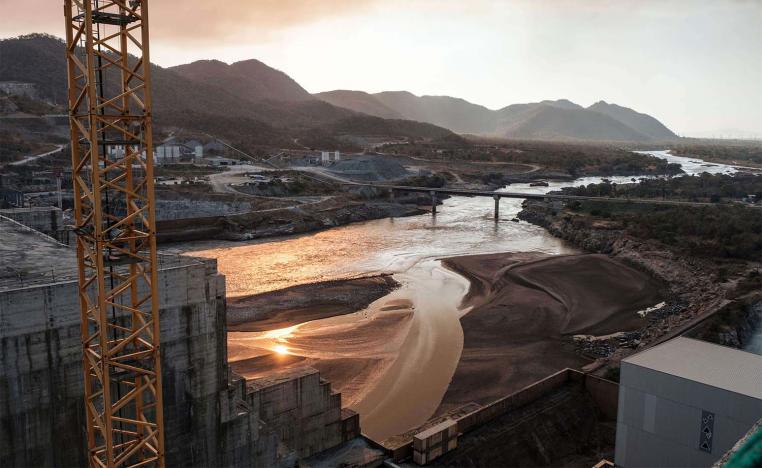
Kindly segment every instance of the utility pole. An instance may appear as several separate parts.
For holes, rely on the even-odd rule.
[[[78,265],[88,454],[88,463],[90,467],[164,466],[164,435],[157,277],[150,69],[148,27],[148,0],[64,0],[74,210]]]

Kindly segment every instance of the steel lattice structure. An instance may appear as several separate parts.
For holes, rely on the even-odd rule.
[[[164,454],[161,372],[159,346],[159,316],[153,173],[153,158],[147,0],[64,0],[66,24],[70,123],[78,262],[84,371],[84,389],[90,466],[121,466],[164,465]]]

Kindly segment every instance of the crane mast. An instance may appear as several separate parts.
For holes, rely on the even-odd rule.
[[[147,0],[64,0],[74,202],[75,231],[77,238],[85,403],[89,466],[164,466],[164,439],[159,331],[159,298],[157,294],[157,268],[151,112],[151,91]]]

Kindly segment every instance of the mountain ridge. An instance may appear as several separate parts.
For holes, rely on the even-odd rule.
[[[353,129],[375,135],[448,138],[455,133],[517,138],[562,140],[663,141],[679,138],[656,118],[625,107],[600,101],[586,108],[566,99],[511,105],[495,110],[451,96],[416,95],[407,91],[388,91],[372,94],[362,91],[338,90],[311,94],[287,74],[254,58],[229,64],[218,60],[202,60],[167,68],[152,64],[154,111],[157,123],[168,126],[181,123],[200,131],[210,126],[231,137],[238,137],[250,125],[257,143],[288,144],[307,135],[338,135]],[[17,38],[0,40],[0,80],[32,82],[38,86],[43,97],[60,105],[66,102],[65,43],[53,36],[34,34]],[[229,125],[219,126],[222,117]]]
[[[453,138],[453,132],[430,124],[400,119],[383,119],[335,106],[315,98],[286,74],[256,60],[248,60],[229,65],[219,61],[208,60],[177,67],[164,68],[152,63],[153,113],[157,126],[171,128],[177,127],[196,132],[211,133],[251,148],[258,146],[299,147],[307,143],[317,147],[358,148],[355,144],[340,138],[354,129],[369,129],[371,121],[376,135],[416,138]],[[66,73],[65,43],[59,38],[43,34],[29,35],[0,40],[0,81],[15,81],[35,83],[42,99],[65,106],[68,95]],[[106,78],[106,87],[116,85]]]
[[[655,118],[647,114],[640,113],[629,108],[600,101],[586,108],[567,99],[545,100],[534,103],[513,104],[494,110],[467,101],[461,98],[446,96],[416,95],[407,91],[389,91],[371,94],[361,91],[337,90],[317,93],[313,96],[333,105],[372,115],[380,108],[387,114],[394,113],[408,119],[427,122],[447,128],[457,133],[465,134],[469,133],[514,138],[540,138],[582,140],[586,139],[620,141],[653,141],[672,140],[679,137]]]

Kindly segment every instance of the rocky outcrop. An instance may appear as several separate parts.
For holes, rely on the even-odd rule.
[[[762,292],[758,292],[735,302],[729,305],[705,323],[692,332],[691,336],[707,341],[740,349],[746,349],[752,344],[752,340],[762,332]]]

